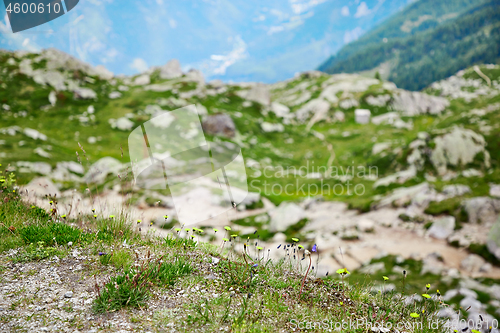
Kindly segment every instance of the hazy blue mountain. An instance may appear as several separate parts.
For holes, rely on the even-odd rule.
[[[498,62],[500,55],[500,0],[449,0],[437,2],[428,0],[421,0],[409,6],[366,34],[358,40],[343,47],[336,55],[332,56],[318,68],[329,73],[372,71],[379,71],[382,76],[394,82],[399,86],[406,89],[419,90],[433,82],[451,75],[461,69],[477,64]]]

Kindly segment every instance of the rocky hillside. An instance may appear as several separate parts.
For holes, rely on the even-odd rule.
[[[428,0],[421,0],[415,2],[354,42],[347,45],[321,65],[319,69],[328,73],[356,72],[367,71],[379,74],[401,87],[412,90],[420,90],[435,81],[443,79],[462,69],[473,65],[497,62],[499,45],[499,25],[500,14],[498,1],[482,1],[458,0],[437,2]]]
[[[180,227],[169,190],[140,189],[131,182],[128,152],[128,136],[131,130],[162,112],[193,104],[197,107],[206,133],[212,141],[233,141],[241,146],[247,169],[250,194],[243,203],[223,217],[214,218],[200,224],[199,228],[231,226],[240,238],[259,238],[264,247],[272,248],[293,237],[309,245],[317,244],[321,257],[314,273],[321,277],[342,267],[354,270],[353,278],[361,282],[365,273],[390,275],[401,268],[415,271],[415,285],[428,278],[437,279],[443,288],[466,288],[490,296],[479,299],[476,313],[483,311],[498,317],[499,299],[493,288],[500,278],[500,223],[497,219],[500,208],[500,67],[496,65],[473,67],[431,85],[424,92],[412,92],[398,88],[395,83],[353,74],[330,75],[313,71],[273,85],[253,84],[225,84],[219,81],[206,82],[199,71],[182,72],[177,60],[134,77],[116,77],[103,68],[94,68],[54,49],[37,54],[4,52],[0,53],[1,162],[18,175],[26,199],[48,210],[57,205],[57,213],[71,219],[86,215],[110,216],[126,208],[144,231],[151,220],[158,235],[165,235]],[[184,195],[181,200],[198,200],[197,209],[209,211],[224,201],[217,194],[206,195],[201,185]],[[224,234],[207,234],[199,239],[220,244]]]

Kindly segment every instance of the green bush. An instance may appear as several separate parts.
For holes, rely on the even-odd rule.
[[[96,282],[96,287],[98,295],[94,302],[93,309],[96,313],[109,312],[115,311],[125,307],[139,307],[144,306],[149,297],[149,290],[152,285],[165,286],[172,286],[179,277],[191,273],[193,269],[189,264],[182,259],[177,259],[173,262],[163,262],[159,260],[145,264],[139,267],[127,269],[124,274],[112,278],[101,288]]]
[[[26,244],[42,242],[48,246],[59,245],[64,245],[70,242],[77,243],[81,238],[82,232],[78,229],[62,223],[51,222],[46,225],[41,225],[37,224],[33,225],[29,225],[20,229],[19,232],[22,238]]]
[[[39,241],[36,245],[32,243],[27,247],[19,254],[14,258],[14,262],[20,262],[37,261],[41,260],[55,256],[61,255],[62,251],[59,250],[54,247],[46,247],[44,241]]]

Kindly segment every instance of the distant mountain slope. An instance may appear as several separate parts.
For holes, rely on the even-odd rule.
[[[394,82],[399,86],[406,89],[417,90],[424,88],[434,81],[439,80],[451,75],[459,70],[475,64],[497,62],[500,55],[500,0],[488,1],[444,1],[437,3],[423,0],[412,5],[357,41],[344,47],[337,55],[332,57],[318,68],[328,73],[357,72],[374,69],[385,63],[389,65],[384,77]]]

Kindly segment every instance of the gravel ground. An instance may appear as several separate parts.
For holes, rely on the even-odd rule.
[[[180,327],[175,328],[174,320],[185,305],[189,304],[200,295],[209,296],[213,292],[198,284],[191,286],[183,282],[182,287],[153,291],[153,295],[144,309],[128,309],[101,315],[97,315],[92,312],[92,302],[96,298],[95,279],[102,284],[111,275],[117,274],[113,267],[99,265],[96,256],[90,255],[89,250],[75,249],[62,259],[56,257],[38,262],[13,263],[11,259],[16,255],[15,249],[0,257],[0,332],[171,332],[183,331]],[[197,274],[202,274],[211,279],[216,278],[217,274],[211,271],[214,265],[209,258],[200,258],[196,267]]]

